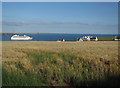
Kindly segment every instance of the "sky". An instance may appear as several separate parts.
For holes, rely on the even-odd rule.
[[[118,32],[118,3],[116,2],[3,2],[2,5],[2,32],[5,33],[62,33],[81,34],[117,34]]]

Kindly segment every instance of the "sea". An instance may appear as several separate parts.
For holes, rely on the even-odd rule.
[[[32,40],[11,40],[11,37],[14,35],[0,35],[1,37],[0,36],[0,41],[57,41],[59,39],[64,39],[66,41],[76,41],[76,39],[81,37],[86,36],[100,37],[113,37],[118,35],[116,34],[19,34],[19,36],[21,36],[25,35],[29,36],[33,38]]]

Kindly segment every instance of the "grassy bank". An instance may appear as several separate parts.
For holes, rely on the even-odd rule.
[[[116,37],[98,37],[98,40],[103,41],[111,41]]]
[[[24,85],[25,86],[72,86],[87,86],[96,85],[96,81],[97,82],[101,83],[97,85],[105,85],[102,83],[104,83],[108,86],[112,85],[114,86],[118,84],[116,80],[116,76],[118,78],[120,75],[118,60],[118,52],[117,54],[118,48],[118,43],[114,41],[115,42],[104,42],[100,41],[102,42],[64,42],[66,43],[60,42],[62,43],[54,42],[3,42],[3,86],[14,86],[12,85],[20,86]],[[116,84],[110,84],[108,83],[113,83],[111,82],[116,82]]]

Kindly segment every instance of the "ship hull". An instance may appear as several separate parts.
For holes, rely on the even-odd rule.
[[[11,40],[31,40],[33,38],[11,38]]]

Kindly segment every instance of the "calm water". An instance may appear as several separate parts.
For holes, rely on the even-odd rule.
[[[66,40],[67,41],[74,41],[77,39],[75,38],[86,36],[92,36],[97,37],[95,36],[100,37],[108,37],[115,36],[118,34],[114,35],[116,34],[20,34],[20,36],[26,35],[31,37],[34,39],[30,40],[26,40],[29,41],[57,41],[58,39],[62,39],[61,38]],[[1,40],[4,41],[17,41],[15,40],[11,40],[12,35],[2,35],[2,39],[0,36],[0,42]]]

